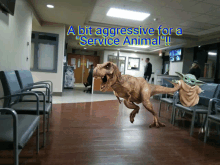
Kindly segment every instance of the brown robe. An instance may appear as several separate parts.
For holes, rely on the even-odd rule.
[[[199,100],[199,95],[202,91],[200,87],[196,85],[197,86],[190,86],[186,84],[183,80],[179,80],[180,90],[179,88],[179,93],[180,101],[183,106],[190,107],[195,105],[198,104]]]

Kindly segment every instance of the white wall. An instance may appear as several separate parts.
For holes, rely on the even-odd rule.
[[[33,77],[35,82],[37,81],[50,80],[53,82],[53,92],[62,92],[63,80],[63,62],[65,46],[65,38],[66,34],[65,29],[65,25],[55,25],[45,24],[42,26],[33,26],[33,31],[44,32],[50,33],[59,34],[59,38],[58,53],[58,61],[57,65],[58,65],[57,69],[57,73],[36,72],[32,72]]]
[[[3,14],[0,10],[0,70],[6,70],[25,69],[29,70],[30,68],[30,62],[25,59],[30,56],[31,39],[32,21],[32,11],[28,4],[27,4],[26,0],[17,0],[16,3],[14,16]],[[27,46],[27,42],[30,42],[29,46]]]
[[[170,62],[169,75],[178,75],[174,72],[178,72],[182,73],[183,67],[183,62]]]
[[[0,10],[0,71],[8,71],[24,69],[29,70],[30,68],[30,64],[29,59],[27,62],[27,56],[30,60],[31,49],[30,44],[31,46],[31,42],[32,20],[32,14],[33,16],[32,10],[26,0],[17,0],[16,3],[14,16],[3,14]],[[0,82],[0,97],[4,96],[2,85]],[[27,46],[27,42],[30,42],[29,46]],[[2,106],[2,101],[0,101],[0,106]]]
[[[157,55],[153,55],[134,53],[120,52],[120,56],[126,56],[125,75],[126,74],[131,75],[137,77],[143,77],[144,75],[144,69],[146,64],[145,60],[146,58],[150,58],[150,61],[152,65],[152,72],[154,72],[158,69],[162,70],[162,58]],[[135,57],[140,58],[140,70],[138,71],[133,70],[129,70],[127,69],[128,57]],[[117,55],[117,51],[104,51],[104,58],[103,62],[107,62],[108,60],[108,55]]]

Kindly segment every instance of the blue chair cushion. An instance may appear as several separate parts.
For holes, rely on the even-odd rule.
[[[199,113],[204,113],[204,114],[208,113],[208,108],[206,106],[200,105],[195,106],[197,107],[196,112]],[[180,104],[176,104],[175,106],[180,109],[183,110],[193,113],[193,108],[195,107],[186,107]]]
[[[171,98],[162,98],[160,99],[163,103],[164,102],[171,104],[173,103],[173,99]]]
[[[15,110],[17,113],[22,114],[36,114],[37,103],[35,102],[19,102],[15,104],[10,107]],[[51,105],[50,103],[46,103],[45,106],[45,111],[47,115],[49,113],[51,109]],[[39,114],[43,114],[43,102],[39,102]]]
[[[18,135],[18,148],[21,149],[23,148],[32,135],[34,131],[38,125],[40,120],[40,117],[36,115],[18,115],[18,131],[17,129]],[[0,115],[0,150],[11,150],[14,148],[13,145],[13,119],[11,115]]]
[[[220,115],[209,115],[208,118],[212,120],[214,120],[220,122]]]

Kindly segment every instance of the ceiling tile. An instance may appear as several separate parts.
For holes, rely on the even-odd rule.
[[[108,7],[114,3],[116,1],[114,0],[97,0],[96,5],[97,6],[104,7]]]
[[[197,17],[201,14],[189,12],[176,9],[169,8],[167,7],[162,7],[164,8],[159,8],[161,9],[157,10],[152,13],[153,14],[159,17],[169,17],[170,19],[172,18],[176,18],[182,20],[186,20],[190,19],[194,17]]]
[[[217,7],[218,9],[218,6],[202,2],[199,2],[199,3],[189,7],[188,7],[183,10],[197,13],[203,13],[201,14],[206,13],[208,12],[216,9]]]
[[[211,4],[220,5],[220,1],[218,0],[203,0],[203,2],[210,3]]]
[[[201,22],[190,21],[186,21],[180,24],[180,25],[189,27],[190,29],[190,27],[194,28],[203,29],[209,29],[217,26],[218,25],[209,24]]]
[[[195,33],[203,31],[201,29],[191,28],[188,29],[184,30],[184,33],[187,32]]]
[[[214,19],[208,22],[211,24],[213,24],[220,25],[220,18],[216,18],[218,19]]]
[[[90,17],[90,21],[97,22],[101,22],[104,17],[104,15],[100,14],[92,14],[91,19]]]
[[[109,8],[97,6],[95,6],[92,14],[101,14],[106,15],[109,9]]]
[[[176,9],[180,9],[184,10],[184,9],[194,5],[200,2],[193,0],[173,0],[165,5],[167,6],[165,7],[168,7]]]
[[[149,4],[155,6],[164,6],[168,3],[172,1],[170,0],[143,0],[143,3]]]
[[[189,20],[200,22],[205,22],[210,23],[211,20],[217,19],[218,18],[213,16],[202,14],[204,15],[201,15],[197,17],[192,18]]]
[[[208,12],[207,11],[207,15],[210,15],[220,17],[220,7],[212,11]]]

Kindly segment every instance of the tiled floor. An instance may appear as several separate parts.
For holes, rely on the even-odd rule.
[[[90,102],[98,101],[113,100],[117,100],[117,98],[113,95],[115,94],[104,94],[106,93],[100,94],[92,94],[83,92],[83,89],[64,89],[62,96],[53,96],[53,102],[54,104],[67,103],[73,103]]]

